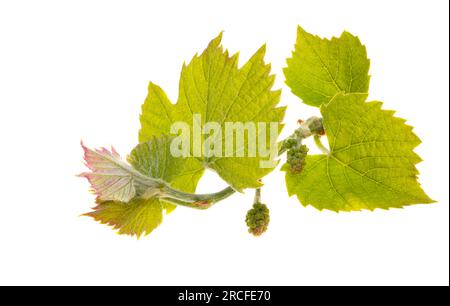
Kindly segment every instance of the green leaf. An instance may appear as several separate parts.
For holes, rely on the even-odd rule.
[[[169,183],[175,189],[187,192],[195,192],[196,187],[204,171],[203,167],[199,167],[199,162],[193,158],[175,158],[170,152],[170,143],[172,138],[165,136],[158,137],[160,138],[153,137],[152,140],[137,145],[128,158],[128,160],[133,167],[142,174],[155,178],[159,178]],[[169,212],[173,211],[177,206],[163,201],[164,208]]]
[[[393,116],[394,112],[381,109],[382,102],[365,102],[367,95],[361,94],[338,94],[327,104],[322,105],[321,110],[323,117],[323,122],[330,146],[330,153],[326,155],[316,155],[308,156],[306,160],[306,166],[301,174],[293,175],[285,164],[287,190],[290,195],[296,195],[304,206],[311,205],[321,210],[326,209],[337,211],[357,211],[363,209],[373,210],[377,208],[400,208],[406,205],[434,202],[424,192],[417,181],[418,170],[415,165],[422,160],[413,150],[421,141],[412,131],[412,127],[405,124],[405,120]]]
[[[176,104],[171,103],[162,89],[151,82],[146,100],[142,108],[140,138],[141,142],[162,134],[169,134],[172,123],[179,121],[186,122],[190,127],[192,133],[194,113],[201,115],[201,126],[206,122],[217,122],[222,128],[222,144],[225,144],[224,122],[260,122],[267,123],[272,122],[281,123],[286,108],[276,107],[280,97],[280,91],[271,91],[274,81],[274,76],[270,75],[270,65],[264,64],[265,46],[259,49],[245,65],[238,69],[238,55],[229,56],[228,51],[224,51],[220,44],[222,34],[211,41],[207,48],[200,56],[196,55],[188,65],[183,65],[179,86],[179,97]],[[236,190],[259,187],[261,183],[257,181],[270,172],[274,168],[260,168],[260,161],[269,159],[258,155],[248,158],[247,141],[241,146],[234,146],[233,157],[219,157],[215,156],[207,158],[203,155],[195,158],[198,162],[198,167],[211,169],[216,172]],[[245,157],[238,157],[236,152],[244,152]],[[208,135],[203,135],[201,139],[203,145]],[[193,144],[189,150],[193,152]],[[279,131],[283,127],[279,124]]]
[[[89,168],[90,172],[81,173],[79,176],[87,179],[90,183],[92,188],[92,192],[97,195],[99,201],[111,201],[128,202],[133,198],[140,195],[138,191],[144,188],[147,189],[150,187],[158,188],[159,182],[151,178],[145,178],[145,187],[142,183],[142,176],[129,165],[122,160],[120,156],[113,147],[109,150],[104,148],[92,150],[81,144],[84,151],[84,155],[85,165]]]
[[[284,70],[287,85],[291,88],[292,92],[303,100],[306,104],[319,107],[321,104],[329,102],[333,96],[340,92],[347,93],[368,93],[370,77],[368,73],[370,65],[365,46],[363,46],[358,38],[347,32],[343,32],[339,38],[334,37],[330,40],[311,35],[305,31],[300,27],[298,27],[296,45],[292,57],[287,60],[287,66]]]
[[[157,227],[161,224],[163,217],[163,206],[161,202],[154,198],[149,199],[135,198],[127,203],[111,201],[108,201],[100,203],[90,212],[83,215],[91,217],[103,224],[109,225],[118,230],[118,234],[136,235],[138,239],[141,235],[148,235]]]
[[[174,158],[170,153],[170,138],[161,136],[163,137],[157,138],[153,137],[150,141],[139,144],[131,153],[128,158],[128,162],[132,165],[132,168],[122,161],[121,165],[133,173],[132,178],[135,195],[131,200],[126,202],[105,200],[99,197],[97,206],[92,209],[94,210],[84,215],[92,217],[99,222],[113,226],[121,234],[135,235],[139,238],[142,234],[147,235],[151,232],[162,222],[163,216],[163,211],[170,213],[176,206],[156,198],[158,189],[148,188],[148,177],[155,181],[161,179],[167,182],[174,188],[188,192],[194,192],[197,184],[203,172],[203,168],[198,168],[198,162],[192,159],[186,160],[182,158]],[[104,167],[109,168],[109,164],[102,164]]]

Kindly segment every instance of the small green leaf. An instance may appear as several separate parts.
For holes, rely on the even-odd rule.
[[[370,77],[368,73],[370,65],[370,61],[367,57],[366,48],[363,46],[358,38],[347,32],[343,32],[339,38],[334,37],[330,40],[309,34],[298,26],[297,39],[292,57],[287,60],[287,66],[284,70],[287,85],[291,88],[292,92],[303,100],[306,104],[319,107],[321,104],[329,102],[338,92],[348,93],[368,93]]]
[[[182,158],[178,158],[173,156],[170,151],[170,143],[172,138],[167,136],[162,136],[157,138],[153,137],[151,140],[137,145],[130,154],[127,159],[134,169],[147,176],[154,178],[159,178],[170,183],[171,186],[177,189],[188,192],[194,192],[196,188],[197,183],[203,172],[203,169],[199,168],[199,163],[196,159]]]
[[[90,212],[85,214],[104,224],[112,225],[121,234],[135,235],[139,237],[142,235],[147,235],[151,232],[162,222],[163,212],[169,213],[174,210],[176,206],[156,198],[157,194],[149,194],[149,190],[153,193],[156,189],[148,189],[146,184],[148,181],[144,178],[161,179],[167,182],[176,189],[188,192],[194,192],[197,184],[204,170],[198,167],[198,162],[193,159],[174,158],[170,153],[170,138],[163,136],[159,138],[153,137],[150,141],[140,144],[133,150],[128,158],[132,168],[122,161],[121,165],[141,174],[141,178],[137,175],[132,176],[133,185],[135,189],[136,196],[127,202],[115,201],[103,201],[100,197],[97,202],[97,206]],[[109,164],[102,164],[109,169]],[[139,181],[144,179],[144,183]]]
[[[97,199],[101,201],[112,201],[127,202],[137,196],[141,195],[143,188],[148,189],[153,186],[153,189],[157,189],[161,182],[152,178],[146,178],[145,186],[142,184],[141,175],[136,171],[132,167],[122,160],[120,156],[113,147],[109,150],[104,148],[92,150],[81,144],[84,151],[84,155],[85,165],[89,168],[90,172],[81,173],[79,176],[87,179],[90,183],[92,188],[91,191],[97,195]]]
[[[163,207],[160,201],[154,198],[148,199],[136,198],[127,203],[110,201],[99,203],[91,212],[84,214],[85,215],[93,218],[103,224],[109,225],[118,230],[118,234],[135,235],[139,238],[142,235],[148,235],[157,227],[161,224],[163,217]]]
[[[170,143],[172,138],[166,136],[157,137],[159,138],[154,137],[149,141],[140,144],[135,147],[127,159],[133,167],[142,174],[155,178],[159,178],[169,183],[175,189],[187,192],[195,192],[198,182],[203,174],[204,170],[199,161],[193,158],[177,158],[172,155],[170,151]],[[163,205],[169,213],[174,210],[177,206],[163,201]]]
[[[364,102],[368,95],[360,94],[338,94],[327,104],[322,105],[321,110],[323,117],[323,122],[330,146],[330,153],[326,155],[309,155],[306,159],[306,165],[303,171],[296,175],[287,170],[289,166],[285,165],[287,190],[291,196],[295,194],[304,206],[311,205],[321,210],[326,209],[337,211],[357,211],[363,209],[373,210],[377,208],[400,208],[407,205],[432,203],[433,201],[425,194],[417,180],[418,171],[415,165],[422,160],[413,150],[421,141],[412,131],[412,127],[405,124],[405,120],[393,116],[394,112],[381,109],[382,102]]]
[[[148,89],[148,95],[142,108],[141,123],[142,127],[139,136],[140,141],[144,142],[155,136],[163,134],[169,134],[172,123],[180,121],[187,123],[190,127],[192,132],[194,114],[202,116],[199,124],[203,126],[207,122],[217,122],[222,129],[221,138],[223,146],[225,142],[224,123],[229,122],[260,122],[264,123],[277,122],[280,133],[282,127],[281,122],[285,111],[284,107],[276,107],[280,98],[280,91],[271,91],[275,77],[270,74],[270,65],[264,64],[265,46],[259,49],[245,65],[238,69],[238,55],[229,56],[228,51],[224,51],[220,44],[222,34],[211,41],[207,48],[200,56],[196,55],[188,65],[183,65],[179,86],[179,96],[176,104],[171,103],[162,89],[151,82]],[[257,181],[274,169],[272,168],[260,168],[260,161],[269,159],[258,154],[254,157],[247,157],[247,138],[241,146],[235,145],[233,151],[232,157],[214,157],[194,156],[200,162],[197,166],[210,169],[216,172],[237,191],[246,188],[256,188],[262,184]],[[195,149],[200,147],[193,144],[190,149],[191,153]],[[203,135],[200,143],[204,144],[207,136]],[[244,157],[237,156],[236,152],[243,152]],[[266,149],[271,145],[267,143]]]

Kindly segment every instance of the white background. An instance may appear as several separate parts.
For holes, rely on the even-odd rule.
[[[449,194],[448,190],[449,64],[448,1],[260,1],[0,1],[0,126],[1,130],[0,221],[0,284],[27,284],[230,285],[449,285]],[[398,115],[408,119],[424,142],[416,151],[425,159],[419,166],[423,187],[439,204],[420,205],[400,210],[336,214],[303,207],[286,193],[282,174],[277,170],[266,178],[263,199],[271,208],[271,224],[268,232],[260,238],[254,238],[245,232],[244,215],[251,205],[252,194],[236,195],[206,212],[180,208],[166,218],[161,226],[149,236],[139,240],[115,234],[111,229],[79,215],[93,206],[93,196],[88,193],[88,182],[74,176],[83,170],[80,138],[90,146],[114,145],[125,156],[137,142],[140,109],[150,80],[162,86],[172,100],[177,100],[179,75],[182,63],[204,48],[221,30],[225,30],[223,43],[232,53],[240,51],[241,64],[263,44],[267,43],[267,59],[277,76],[276,88],[283,88],[282,103],[288,105],[285,135],[295,127],[295,120],[317,114],[316,109],[302,105],[283,83],[282,69],[294,45],[297,24],[301,24],[307,31],[329,37],[346,29],[359,36],[366,45],[372,62],[371,98],[385,101],[385,108],[398,110]],[[207,174],[197,190],[201,192],[219,190],[224,184],[212,174]]]

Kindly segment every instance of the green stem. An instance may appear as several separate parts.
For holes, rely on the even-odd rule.
[[[256,190],[255,188],[254,204],[261,203],[261,188],[257,188]]]
[[[330,153],[330,151],[325,147],[321,141],[321,136],[319,135],[314,135],[314,141],[316,145],[324,154],[329,155]]]
[[[229,186],[219,192],[206,194],[199,194],[189,193],[174,189],[167,185],[163,187],[161,199],[172,202],[177,205],[181,205],[201,209],[205,209],[210,207],[214,204],[230,196],[235,193],[235,190]]]
[[[279,147],[278,155],[280,156],[287,151],[288,148],[285,144],[288,140],[293,139],[297,140],[298,144],[296,145],[301,145],[302,140],[314,135],[318,135],[316,134],[323,129],[322,122],[322,118],[316,117],[311,117],[305,121],[296,129],[294,133],[285,139],[280,142]]]
[[[193,203],[185,202],[180,200],[169,198],[161,197],[160,200],[162,200],[171,204],[179,206],[183,206],[191,208],[196,209],[204,210],[212,206],[212,204],[205,205],[201,205],[198,203]]]

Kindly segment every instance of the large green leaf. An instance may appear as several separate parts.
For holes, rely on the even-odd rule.
[[[211,41],[206,50],[199,56],[195,56],[188,65],[183,65],[179,86],[179,97],[176,104],[171,103],[161,88],[150,82],[148,95],[142,108],[140,138],[141,143],[152,137],[170,133],[170,128],[173,123],[179,121],[186,122],[190,127],[192,132],[194,114],[201,115],[201,122],[196,122],[200,125],[210,122],[217,122],[222,128],[222,144],[226,143],[225,138],[224,126],[225,122],[260,122],[265,123],[276,122],[280,131],[285,109],[277,106],[280,96],[280,91],[271,91],[275,76],[270,75],[270,66],[264,63],[265,46],[259,49],[245,65],[238,69],[238,55],[229,56],[228,52],[223,50],[220,44],[222,35]],[[190,158],[198,160],[198,168],[207,168],[216,172],[236,190],[259,187],[261,183],[257,181],[274,168],[262,168],[259,161],[268,159],[257,154],[254,158],[247,155],[247,141],[240,146],[234,146],[233,157],[223,157],[217,156],[207,157],[203,155]],[[203,145],[208,135],[203,135],[201,141]],[[198,150],[198,145],[192,144],[190,150],[192,154],[194,146]],[[239,157],[237,153],[243,153],[244,157]],[[267,143],[267,149],[271,143]]]
[[[368,93],[370,77],[368,74],[370,63],[366,53],[366,48],[363,46],[358,38],[347,32],[343,32],[339,38],[334,37],[330,40],[309,34],[298,26],[297,39],[292,57],[287,60],[287,67],[283,70],[286,78],[286,83],[291,89],[293,93],[302,99],[304,103],[314,106],[319,106],[330,101],[334,95],[340,92],[349,93]]]
[[[352,211],[364,209],[372,210],[376,208],[399,208],[406,205],[433,202],[424,192],[417,181],[418,170],[415,165],[422,160],[413,150],[421,141],[412,131],[412,127],[405,124],[405,120],[393,116],[394,112],[381,109],[382,102],[364,102],[368,95],[360,94],[338,94],[327,104],[322,105],[321,110],[323,117],[323,122],[330,146],[330,154],[308,156],[306,160],[306,166],[301,174],[292,174],[285,165],[287,189],[290,195],[296,195],[303,205],[311,205],[319,209],[327,209],[335,211]]]

